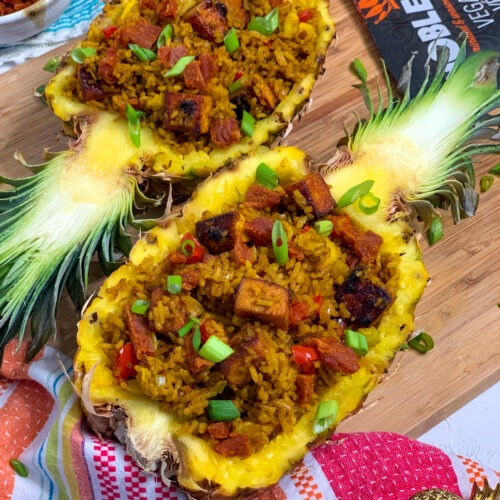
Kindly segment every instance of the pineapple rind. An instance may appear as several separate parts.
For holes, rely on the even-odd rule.
[[[78,339],[79,349],[75,359],[76,386],[81,389],[82,377],[95,367],[90,388],[90,398],[95,407],[117,403],[127,414],[129,452],[144,458],[146,463],[157,464],[169,450],[180,462],[176,480],[185,490],[202,492],[207,484],[212,484],[215,494],[231,496],[243,490],[261,488],[275,483],[295,463],[302,458],[309,448],[319,438],[312,431],[315,409],[302,416],[292,433],[279,435],[258,452],[245,459],[221,457],[201,438],[181,433],[178,420],[163,409],[160,404],[142,395],[135,382],[119,385],[112,375],[112,360],[107,358],[100,346],[102,339],[95,316],[103,320],[107,314],[118,312],[128,297],[126,282],[134,280],[136,265],[148,258],[152,264],[157,263],[176,247],[182,233],[193,230],[195,222],[206,209],[217,215],[241,199],[247,188],[254,183],[256,167],[263,160],[278,172],[283,182],[295,180],[307,173],[306,155],[296,148],[278,148],[272,151],[262,148],[259,152],[243,161],[236,167],[221,172],[200,185],[189,202],[183,207],[180,214],[172,215],[165,227],[158,227],[138,242],[131,253],[130,264],[123,266],[106,280],[97,299],[90,306],[79,325]],[[338,400],[339,408],[336,424],[357,410],[366,396],[377,384],[397,351],[414,327],[413,311],[426,285],[427,277],[417,240],[403,221],[382,222],[373,216],[375,228],[384,238],[382,253],[389,257],[395,270],[388,284],[390,292],[395,299],[391,307],[384,314],[378,328],[380,340],[361,361],[361,368],[355,374],[339,376],[337,383],[323,397]],[[115,286],[122,280],[122,286],[117,296]],[[370,219],[362,221],[369,226]],[[114,287],[113,295],[108,291]]]

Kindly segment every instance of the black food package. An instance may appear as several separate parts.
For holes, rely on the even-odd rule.
[[[418,91],[425,76],[425,65],[428,60],[432,75],[436,67],[436,58],[442,48],[448,50],[449,60],[446,71],[450,70],[458,53],[461,40],[465,39],[467,54],[485,50],[493,50],[500,51],[500,0],[353,0],[358,11],[365,22],[390,72],[395,79],[399,80],[403,70],[413,54],[411,86],[412,93]]]

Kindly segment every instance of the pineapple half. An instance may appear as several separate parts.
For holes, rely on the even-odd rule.
[[[489,142],[465,145],[464,141],[495,130],[499,120],[486,114],[500,103],[500,94],[496,82],[498,53],[481,53],[464,60],[463,52],[447,80],[440,70],[431,82],[426,82],[416,97],[411,101],[407,93],[399,103],[393,103],[384,111],[374,105],[369,94],[365,92],[372,115],[349,138],[347,148],[339,151],[328,165],[318,167],[336,200],[341,200],[347,191],[355,201],[356,191],[364,181],[374,181],[370,193],[381,201],[377,210],[369,214],[353,201],[337,211],[347,213],[358,225],[382,236],[381,255],[396,265],[388,285],[394,300],[375,324],[379,339],[360,360],[361,369],[350,375],[339,375],[320,399],[338,401],[338,413],[330,429],[359,408],[367,394],[376,386],[392,359],[414,328],[414,310],[428,280],[415,231],[408,224],[408,203],[425,216],[442,195],[459,217],[471,210],[471,155],[478,153],[499,153],[499,146]],[[123,315],[123,305],[133,303],[136,283],[150,266],[157,266],[178,248],[181,235],[194,231],[195,223],[207,210],[214,215],[226,212],[242,200],[247,189],[255,183],[257,167],[263,162],[276,170],[282,185],[298,180],[315,168],[303,151],[293,147],[280,147],[272,150],[262,147],[231,168],[225,169],[199,185],[188,202],[163,225],[154,229],[134,246],[129,261],[108,278],[80,321],[77,340],[79,348],[75,358],[75,379],[90,425],[101,435],[116,436],[145,470],[159,472],[165,482],[173,481],[195,497],[229,497],[272,485],[320,439],[313,429],[317,404],[299,419],[291,432],[281,432],[248,458],[224,457],[215,452],[206,441],[186,431],[178,418],[163,404],[145,395],[134,380],[118,382],[113,373],[114,361],[105,354],[103,327],[110,318]]]
[[[131,248],[128,225],[141,229],[152,228],[154,221],[134,219],[134,203],[145,205],[160,202],[143,196],[142,191],[166,181],[201,178],[285,132],[309,98],[335,31],[326,0],[274,2],[258,0],[248,4],[242,0],[199,1],[193,0],[124,0],[108,3],[91,25],[87,38],[65,56],[57,72],[44,91],[51,110],[75,131],[78,137],[69,150],[50,157],[44,165],[28,166],[35,175],[24,179],[0,179],[14,188],[0,193],[0,355],[8,341],[18,334],[22,338],[31,317],[31,346],[27,356],[30,360],[56,331],[55,313],[65,285],[78,311],[83,305],[89,266],[95,251],[106,273],[117,267]]]

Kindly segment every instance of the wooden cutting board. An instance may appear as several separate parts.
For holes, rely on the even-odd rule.
[[[425,330],[435,338],[435,349],[424,355],[411,351],[398,354],[385,381],[371,393],[362,411],[341,424],[340,431],[395,431],[415,438],[500,379],[500,259],[498,209],[500,200],[500,178],[482,197],[478,212],[474,218],[453,226],[449,216],[445,217],[445,238],[429,249],[423,241],[425,260],[431,280],[417,309],[417,328]],[[313,93],[312,105],[287,139],[288,144],[301,146],[317,161],[325,160],[333,153],[336,143],[343,135],[343,125],[351,129],[356,122],[355,113],[366,116],[361,96],[352,85],[357,82],[350,70],[350,63],[357,56],[365,63],[373,85],[378,77],[382,83],[378,52],[350,0],[338,0],[331,7],[337,26],[337,39],[329,51],[326,62],[326,72],[319,80]],[[63,135],[61,123],[33,95],[33,90],[47,81],[50,75],[41,69],[51,55],[64,53],[65,47],[29,62],[0,76],[0,174],[14,177],[24,175],[23,169],[13,158],[14,151],[21,149],[27,161],[36,162],[42,159],[44,147],[58,151],[66,148],[67,138]],[[69,299],[64,295],[60,308],[58,337],[54,343],[71,356],[75,349],[76,318]],[[487,158],[477,165],[478,178],[494,165],[495,158]],[[100,274],[95,269],[95,277],[91,280],[90,291],[95,290],[100,282]]]

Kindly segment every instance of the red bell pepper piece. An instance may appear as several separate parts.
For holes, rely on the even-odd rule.
[[[118,26],[108,26],[104,28],[103,29],[102,31],[104,36],[107,39],[111,38],[118,28]]]
[[[314,15],[314,14],[313,10],[309,9],[305,9],[300,12],[299,11],[298,17],[300,22],[306,22],[311,19]]]
[[[295,345],[291,347],[294,361],[301,369],[302,373],[309,374],[314,374],[315,370],[314,361],[318,360],[319,356],[317,351],[315,347],[309,346]]]
[[[121,347],[115,359],[114,373],[116,378],[123,380],[130,378],[135,377],[136,373],[135,366],[138,362],[134,347],[130,341]]]

